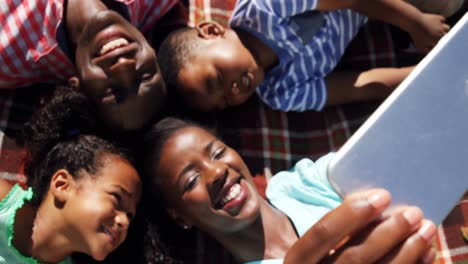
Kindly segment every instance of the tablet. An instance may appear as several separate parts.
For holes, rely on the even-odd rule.
[[[422,61],[343,146],[329,164],[327,171],[330,182],[344,196],[352,192],[369,188],[383,187],[392,193],[392,205],[405,204],[416,205],[422,209],[426,217],[439,225],[468,188],[468,14],[467,13]]]

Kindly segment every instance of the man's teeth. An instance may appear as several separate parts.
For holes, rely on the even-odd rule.
[[[222,203],[223,205],[227,203],[232,200],[239,195],[241,191],[241,187],[240,184],[237,183],[233,185],[228,192],[222,199]]]
[[[119,38],[110,41],[103,45],[99,52],[99,55],[102,55],[115,49],[129,44],[129,42],[124,38]]]

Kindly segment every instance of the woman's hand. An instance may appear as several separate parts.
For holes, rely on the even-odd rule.
[[[324,217],[293,245],[286,255],[284,263],[288,264],[297,263],[408,263],[431,263],[435,256],[435,251],[430,246],[436,230],[434,224],[424,219],[421,211],[417,207],[404,206],[385,214],[381,213],[389,206],[391,198],[387,191],[379,189],[353,194],[346,198],[342,204]]]
[[[414,24],[413,26],[408,32],[411,36],[417,49],[421,51],[426,53],[430,51],[437,43],[450,29],[449,25],[445,24],[445,18],[440,15],[426,13],[422,13],[418,20]]]

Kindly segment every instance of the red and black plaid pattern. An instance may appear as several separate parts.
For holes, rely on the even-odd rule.
[[[468,191],[462,200],[457,204],[438,228],[437,238],[435,242],[435,246],[438,253],[438,257],[435,263],[438,264],[464,264],[468,263],[468,234],[466,233],[468,230]],[[463,227],[465,230],[463,233]]]
[[[256,97],[252,97],[245,105],[225,110],[217,115],[218,129],[225,141],[236,148],[244,159],[253,174],[262,174],[265,167],[270,168],[273,173],[291,168],[296,162],[305,157],[315,159],[332,151],[338,150],[376,107],[379,102],[352,104],[333,107],[327,107],[321,112],[310,111],[306,112],[291,112],[287,113],[271,109]]]
[[[2,0],[0,6],[0,88],[14,88],[26,86],[39,82],[56,82],[65,80],[76,74],[73,63],[58,46],[56,35],[57,30],[62,21],[64,4],[64,0]],[[144,33],[154,26],[156,22],[176,4],[178,0],[115,0],[127,5],[130,22]]]

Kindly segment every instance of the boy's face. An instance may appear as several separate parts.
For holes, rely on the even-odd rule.
[[[84,28],[82,35],[77,44],[76,53],[76,61],[80,82],[80,88],[98,107],[101,117],[112,127],[123,129],[134,129],[141,128],[162,106],[166,98],[166,89],[160,74],[155,52],[141,33],[116,12],[106,10],[99,13],[91,19]]]
[[[229,29],[225,29],[226,31],[211,38],[197,40],[206,42],[201,51],[179,71],[177,80],[179,92],[186,103],[193,108],[202,111],[220,110],[230,106],[238,105],[244,103],[254,92],[256,88],[264,78],[264,72],[258,65],[251,53],[244,46],[233,30]]]

